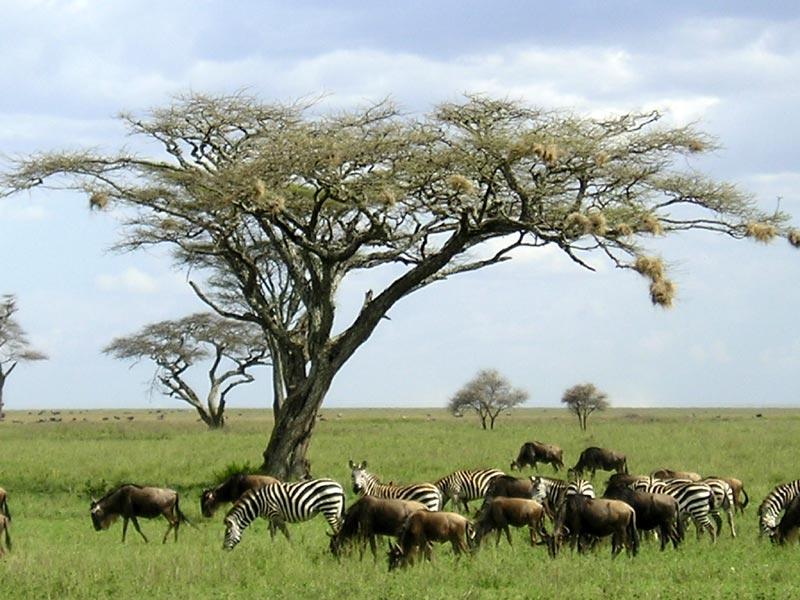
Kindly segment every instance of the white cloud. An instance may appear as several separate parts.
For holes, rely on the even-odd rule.
[[[37,221],[49,218],[51,214],[47,209],[40,205],[30,205],[26,204],[21,206],[7,202],[0,204],[0,219],[12,221]]]
[[[116,275],[102,274],[96,277],[95,282],[98,289],[107,292],[131,292],[141,294],[153,294],[160,290],[155,278],[134,267],[130,267],[121,273]]]

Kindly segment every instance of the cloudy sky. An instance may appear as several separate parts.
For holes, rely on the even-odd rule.
[[[266,100],[285,101],[324,93],[326,108],[351,107],[390,96],[410,113],[424,113],[440,102],[477,92],[595,115],[616,111],[659,108],[675,124],[697,121],[720,141],[723,149],[693,165],[755,193],[766,209],[779,205],[800,223],[800,171],[796,146],[800,137],[800,11],[795,2],[510,2],[307,2],[117,1],[0,0],[0,154],[11,157],[49,149],[113,148],[132,143],[114,117],[120,111],[145,111],[184,91],[231,92],[244,89]],[[335,381],[326,406],[439,406],[480,368],[495,367],[531,393],[531,406],[555,406],[565,388],[582,381],[594,381],[617,406],[715,405],[722,406],[798,405],[800,254],[782,240],[767,246],[693,233],[654,245],[668,260],[679,289],[678,303],[670,312],[651,307],[643,278],[605,268],[590,274],[546,248],[495,268],[432,286],[401,302]],[[36,346],[50,355],[50,361],[19,367],[6,386],[7,408],[179,406],[148,391],[149,366],[118,363],[99,352],[105,344],[148,323],[202,309],[181,274],[159,253],[118,255],[106,251],[119,234],[113,215],[89,213],[85,197],[37,190],[0,201],[0,292],[19,296],[19,320]],[[231,400],[231,406],[269,406],[267,372]],[[359,305],[370,276],[347,281],[339,297],[343,314]]]

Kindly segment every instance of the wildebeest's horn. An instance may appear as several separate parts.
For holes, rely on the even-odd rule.
[[[362,469],[367,467],[367,462],[365,459],[360,465]]]

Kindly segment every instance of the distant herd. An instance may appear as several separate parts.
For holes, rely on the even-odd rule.
[[[555,557],[566,542],[580,553],[595,547],[602,538],[610,537],[612,557],[624,550],[631,556],[637,555],[645,531],[659,538],[662,552],[670,545],[677,549],[684,540],[686,524],[693,522],[698,539],[706,532],[713,542],[721,533],[725,513],[732,538],[736,536],[734,514],[743,511],[750,502],[742,481],[733,477],[702,476],[695,472],[658,469],[647,475],[629,475],[626,455],[606,448],[586,447],[565,480],[540,476],[514,477],[496,469],[458,470],[437,480],[404,485],[383,482],[367,469],[367,462],[349,462],[353,492],[360,497],[346,510],[343,485],[332,479],[309,479],[288,483],[266,475],[239,473],[202,492],[200,503],[202,516],[212,518],[221,504],[234,503],[223,519],[225,528],[223,548],[231,550],[241,541],[242,534],[256,518],[266,518],[272,538],[279,531],[290,540],[288,524],[305,521],[321,513],[330,526],[329,549],[338,558],[356,549],[362,558],[367,545],[377,559],[379,536],[391,537],[388,556],[389,570],[413,563],[420,554],[430,560],[434,543],[449,543],[457,556],[476,551],[488,534],[495,533],[499,545],[503,532],[511,545],[510,527],[527,527],[531,545],[546,544],[549,554]],[[90,503],[90,517],[96,531],[105,530],[121,516],[124,543],[129,522],[146,542],[137,519],[163,516],[169,524],[161,542],[166,542],[171,531],[176,542],[181,524],[191,524],[180,509],[178,493],[171,489],[123,484]],[[800,523],[800,479],[774,487],[758,507],[760,534],[781,545],[795,535]],[[513,471],[548,463],[557,472],[564,468],[563,453],[559,446],[533,441],[524,443],[510,466]],[[6,491],[0,488],[0,557],[11,548],[11,518]],[[598,497],[591,482],[597,470],[612,471],[602,497]],[[481,508],[471,517],[443,510],[451,501],[454,509],[469,514],[469,501],[482,500]],[[552,526],[548,534],[546,519]]]

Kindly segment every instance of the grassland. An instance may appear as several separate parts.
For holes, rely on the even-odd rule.
[[[432,480],[457,468],[494,466],[506,469],[522,441],[534,439],[561,444],[570,465],[587,444],[611,447],[627,453],[632,472],[645,472],[657,467],[683,468],[744,479],[752,504],[737,521],[740,537],[733,541],[727,532],[715,546],[691,534],[681,550],[660,553],[655,544],[646,544],[638,558],[611,560],[607,546],[590,556],[564,554],[551,561],[542,547],[530,548],[522,531],[516,531],[515,547],[486,545],[476,557],[456,563],[447,547],[438,548],[435,562],[399,572],[387,573],[385,560],[333,559],[327,551],[326,523],[321,518],[291,527],[293,543],[280,538],[271,542],[261,521],[245,532],[242,543],[231,553],[222,552],[222,517],[204,521],[199,514],[199,492],[230,464],[257,463],[270,425],[268,412],[232,410],[225,432],[207,432],[189,411],[154,411],[10,413],[0,427],[0,485],[8,490],[13,518],[14,551],[0,561],[1,598],[394,598],[461,598],[620,597],[793,598],[800,580],[795,567],[798,548],[776,548],[757,537],[756,506],[773,485],[800,476],[797,457],[800,410],[614,410],[591,420],[588,433],[579,432],[576,420],[560,410],[524,410],[499,420],[496,431],[482,431],[472,418],[457,419],[435,410],[325,410],[316,430],[310,456],[315,475],[333,477],[349,488],[348,459],[364,460],[387,481]],[[93,531],[88,514],[90,493],[123,481],[174,487],[181,493],[181,507],[198,527],[182,529],[178,544],[157,543],[167,525],[162,521],[142,521],[143,529],[155,543],[145,544],[131,527],[126,545],[120,544],[121,524],[101,533]]]

